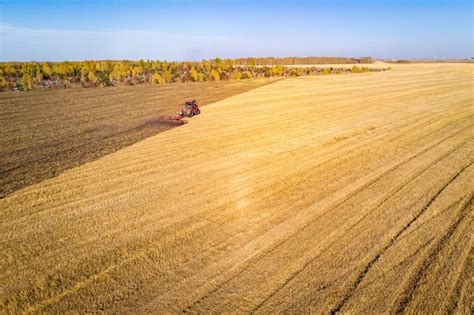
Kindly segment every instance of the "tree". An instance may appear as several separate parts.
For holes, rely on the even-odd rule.
[[[21,82],[21,86],[22,90],[27,91],[32,90],[32,84],[33,82],[31,76],[27,73],[25,73],[22,78]]]
[[[46,63],[44,63],[42,67],[43,76],[47,79],[50,79],[52,75],[52,68]]]
[[[171,82],[172,77],[170,71],[167,70],[163,72],[163,78],[165,83],[167,83]]]
[[[234,71],[236,72],[233,72],[231,77],[233,81],[234,80],[241,80],[243,75],[242,74],[242,73],[238,71]]]
[[[54,64],[52,69],[52,73],[62,79],[66,77],[67,70],[64,64]]]
[[[142,75],[144,72],[144,68],[140,65],[138,66],[136,66],[132,68],[132,75],[135,77],[139,75]]]
[[[152,83],[155,84],[164,84],[165,82],[161,75],[159,73],[155,73],[154,75],[153,73],[152,79]]]
[[[8,82],[6,80],[3,76],[0,76],[0,91],[4,91],[6,90],[8,86]]]
[[[242,74],[242,78],[245,79],[251,79],[253,76],[252,72],[248,71],[244,71]]]
[[[97,77],[94,72],[92,72],[92,71],[88,73],[87,77],[89,82],[94,83],[92,84],[96,84],[98,80]]]
[[[191,74],[193,81],[198,81],[199,79],[199,75],[197,71],[194,67],[192,67],[191,72]]]
[[[351,70],[352,73],[361,73],[362,71],[360,67],[354,65]]]
[[[284,72],[284,68],[281,66],[280,66],[276,65],[278,66],[273,66],[272,68],[272,72],[274,76],[283,76]]]
[[[36,75],[36,79],[39,83],[40,82],[43,80],[43,73],[41,71],[37,71]]]
[[[211,76],[212,80],[217,81],[221,80],[220,79],[220,75],[219,72],[214,69],[212,69],[211,72]]]
[[[329,70],[326,68],[324,68],[321,73],[324,75],[326,75],[330,74]]]

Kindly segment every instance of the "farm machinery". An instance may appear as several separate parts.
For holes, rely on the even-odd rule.
[[[157,121],[168,123],[174,125],[182,125],[188,122],[182,118],[187,117],[192,117],[196,115],[200,114],[200,110],[198,102],[194,99],[195,100],[187,100],[184,105],[180,112],[174,115],[164,116],[160,116]]]

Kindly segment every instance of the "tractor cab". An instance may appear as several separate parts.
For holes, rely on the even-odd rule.
[[[200,113],[200,111],[199,106],[196,100],[189,100],[187,101],[186,101],[184,106],[181,112],[181,115],[184,117],[192,117],[195,115],[201,114]]]

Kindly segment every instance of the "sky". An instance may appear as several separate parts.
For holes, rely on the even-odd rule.
[[[357,1],[339,0],[304,1],[300,0],[253,0],[210,0],[204,1],[178,0],[172,1],[76,0],[62,1],[0,0],[0,61],[54,61],[96,59],[154,59],[175,61],[208,59],[218,57],[222,58],[283,56],[341,56],[350,57],[371,56],[375,58],[411,59],[426,58],[472,58],[473,54],[473,1],[457,0],[387,0],[361,0]]]

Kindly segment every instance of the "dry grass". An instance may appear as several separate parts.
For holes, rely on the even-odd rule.
[[[473,64],[392,65],[393,71],[358,75],[304,77],[284,80],[209,105],[190,124],[161,133],[98,160],[67,171],[59,176],[18,191],[0,201],[0,250],[0,304],[5,312],[95,312],[103,310],[112,313],[177,311],[200,312],[331,312],[370,313],[393,312],[422,313],[471,312],[473,303],[473,189],[474,185]]]
[[[147,85],[127,87],[123,86],[114,88],[77,89],[58,91],[40,91],[24,93],[0,93],[0,198],[21,188],[58,175],[65,170],[97,159],[155,134],[171,129],[172,125],[152,123],[155,116],[173,114],[181,109],[185,98],[197,98],[203,106],[275,81],[275,79],[255,79],[238,81],[189,83],[162,85]]]

